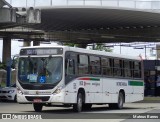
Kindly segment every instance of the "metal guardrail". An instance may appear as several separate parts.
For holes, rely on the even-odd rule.
[[[157,10],[159,10],[160,8],[160,0],[153,1],[149,0],[144,1],[140,0],[23,0],[23,3],[22,0],[5,0],[9,3],[14,7],[28,7],[45,6],[102,6],[119,7],[131,8],[140,9]]]

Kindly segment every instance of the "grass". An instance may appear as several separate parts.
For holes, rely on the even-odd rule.
[[[0,86],[1,84],[1,87],[6,87],[6,82],[1,82]],[[10,85],[12,85],[16,82],[11,82]]]
[[[6,85],[6,83],[5,82],[1,82],[0,86],[1,84],[1,87],[5,87]]]
[[[160,97],[144,97],[144,100],[147,101],[148,101],[152,100],[157,101],[155,100],[160,101]]]

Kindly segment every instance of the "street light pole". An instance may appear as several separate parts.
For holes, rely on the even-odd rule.
[[[36,1],[37,0],[34,0],[34,6],[35,8]]]
[[[52,0],[50,0],[50,3],[52,7]]]

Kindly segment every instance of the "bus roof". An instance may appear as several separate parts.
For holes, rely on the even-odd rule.
[[[141,60],[139,56],[135,57],[137,56],[131,56],[119,54],[114,54],[116,53],[102,51],[94,50],[86,49],[75,47],[61,46],[34,46],[30,47],[24,47],[21,49],[26,49],[41,48],[62,48],[66,51],[71,51],[81,53],[94,54],[102,56],[106,56],[118,58],[126,59],[137,60]]]

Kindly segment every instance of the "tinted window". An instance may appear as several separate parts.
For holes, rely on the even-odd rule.
[[[102,65],[102,74],[108,76],[112,76],[113,75],[113,71],[112,73],[113,69],[111,66],[111,61],[113,61],[109,58],[103,58],[101,59]]]
[[[90,74],[98,75],[101,74],[100,63],[100,58],[95,56],[90,56]]]
[[[90,65],[96,66],[100,66],[100,58],[95,56],[90,56]]]
[[[138,62],[134,62],[134,68],[135,70],[139,70],[140,68],[140,63]]]
[[[88,74],[88,56],[86,55],[78,55],[78,74]]]
[[[69,74],[75,74],[75,63],[74,59],[66,59],[66,63],[65,61],[66,65],[65,64],[66,68],[66,72],[67,76]]]
[[[132,77],[131,72],[131,62],[129,61],[124,61],[124,77]]]
[[[121,67],[122,65],[122,61],[118,59],[114,59],[114,67],[113,72],[114,70],[114,76],[122,76],[122,71]]]
[[[109,67],[110,67],[110,59],[108,58],[102,58],[101,63],[102,61],[102,66]]]
[[[141,78],[141,63],[139,62],[135,62],[132,64],[134,64],[133,68],[134,67],[133,73],[133,77],[137,78]]]

